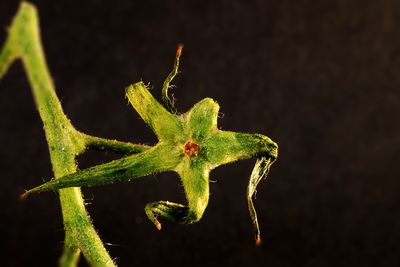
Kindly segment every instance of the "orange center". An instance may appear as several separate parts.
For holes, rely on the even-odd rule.
[[[195,143],[188,141],[184,146],[184,153],[190,157],[197,156],[199,148],[199,146]]]

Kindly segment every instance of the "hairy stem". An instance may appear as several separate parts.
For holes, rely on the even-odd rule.
[[[65,244],[62,256],[59,261],[59,266],[62,267],[72,267],[77,266],[80,254],[80,249],[75,246],[73,240],[66,242],[66,246]],[[72,238],[68,235],[66,235],[64,240],[70,239]]]
[[[50,153],[51,161],[55,178],[76,172],[75,156],[84,151],[86,139],[73,127],[63,111],[55,92],[54,85],[47,66],[40,39],[38,17],[35,7],[30,3],[22,2],[9,30],[6,42],[0,54],[0,78],[4,75],[11,63],[16,59],[21,59],[29,80],[40,116],[43,122]],[[86,210],[80,188],[76,187],[59,190],[59,193],[66,236],[64,252],[60,262],[60,266],[76,266],[80,250],[91,265],[102,266],[115,266],[103,245],[92,224]]]
[[[86,148],[94,150],[105,151],[111,151],[120,154],[124,155],[129,154],[134,154],[143,152],[151,147],[149,146],[137,144],[133,144],[116,140],[111,140],[103,138],[97,137],[92,136],[81,133],[81,137],[84,140]]]

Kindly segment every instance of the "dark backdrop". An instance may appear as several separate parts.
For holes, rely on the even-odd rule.
[[[400,158],[399,116],[400,112],[400,4],[399,0],[264,1],[43,1],[34,1],[39,10],[44,47],[57,90],[66,113],[79,130],[99,136],[149,144],[157,142],[155,136],[131,107],[124,95],[124,87],[141,79],[153,87],[152,93],[159,99],[162,82],[171,69],[177,44],[185,44],[179,76],[174,80],[178,109],[183,113],[202,98],[211,97],[219,102],[224,117],[218,121],[221,129],[266,134],[279,144],[279,157],[267,180],[260,183],[256,203],[264,243],[260,248],[254,247],[252,230],[245,197],[248,178],[255,160],[243,161],[220,167],[211,172],[210,203],[201,221],[193,225],[182,225],[165,222],[161,233],[147,220],[143,208],[147,202],[162,200],[185,202],[183,190],[176,173],[165,173],[126,183],[83,190],[92,219],[112,256],[120,266],[237,266],[255,264],[262,266],[400,266],[400,212],[399,182]],[[20,203],[16,197],[25,189],[38,185],[52,176],[47,146],[39,117],[21,63],[13,65],[0,84],[0,118],[1,214],[2,266],[54,266],[61,254],[63,238],[61,214],[56,192],[42,193]],[[2,0],[0,4],[0,24],[3,30],[9,24],[18,7],[18,1]],[[116,155],[92,152],[79,157],[80,169],[114,159]],[[0,43],[5,42],[5,30],[0,33]]]

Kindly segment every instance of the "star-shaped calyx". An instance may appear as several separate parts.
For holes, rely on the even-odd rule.
[[[142,152],[124,158],[100,165],[54,180],[28,191],[27,193],[57,189],[74,186],[90,186],[107,184],[119,181],[125,181],[163,171],[176,171],[179,175],[185,190],[187,206],[166,201],[153,202],[146,205],[145,210],[150,220],[161,230],[161,225],[156,218],[163,217],[173,221],[184,223],[193,223],[200,220],[206,208],[209,198],[209,174],[211,170],[223,164],[246,158],[257,157],[257,162],[250,179],[247,195],[251,217],[256,231],[256,239],[259,243],[259,230],[255,210],[251,199],[257,185],[266,172],[277,157],[277,144],[267,137],[259,134],[250,134],[218,130],[217,124],[219,104],[209,97],[197,103],[185,114],[177,114],[167,94],[169,81],[175,76],[180,53],[179,49],[174,70],[168,77],[164,86],[163,95],[164,105],[160,104],[141,81],[126,88],[126,94],[131,104],[141,117],[158,137],[158,143]]]
[[[266,156],[275,160],[278,146],[267,137],[257,134],[248,134],[218,130],[217,123],[219,104],[210,98],[204,99],[193,106],[187,113],[180,115],[170,113],[159,103],[153,97],[142,83],[137,83],[127,88],[127,95],[130,102],[144,120],[153,130],[160,141],[153,149],[153,154],[164,158],[159,162],[164,170],[173,170],[179,174],[184,186],[188,203],[188,207],[167,202],[158,202],[149,204],[145,209],[149,217],[158,227],[159,223],[154,213],[180,222],[191,223],[198,221],[201,217],[207,205],[209,197],[209,172],[217,166],[241,159],[256,156]]]

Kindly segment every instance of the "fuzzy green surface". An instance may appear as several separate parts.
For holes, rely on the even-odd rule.
[[[47,183],[30,190],[25,194],[59,189],[65,232],[65,242],[64,253],[60,261],[60,266],[75,266],[81,250],[91,266],[115,266],[105,249],[90,220],[84,206],[84,201],[78,186],[95,186],[130,180],[163,171],[176,171],[180,177],[185,190],[187,205],[163,201],[153,202],[146,205],[145,210],[150,220],[161,230],[161,225],[156,218],[163,218],[182,223],[194,223],[201,219],[209,200],[209,174],[212,169],[221,165],[245,158],[257,157],[258,160],[249,181],[248,196],[249,211],[259,240],[259,230],[257,218],[252,199],[256,186],[277,157],[278,145],[264,135],[232,132],[219,130],[217,124],[219,105],[212,98],[207,98],[195,104],[189,111],[182,115],[177,114],[167,94],[168,85],[177,72],[180,50],[177,56],[173,71],[168,77],[163,87],[164,106],[160,104],[151,94],[141,81],[126,88],[126,94],[133,107],[156,135],[160,141],[153,147],[133,144],[86,135],[75,130],[63,111],[55,92],[54,86],[47,67],[41,44],[37,15],[34,5],[23,2],[11,27],[5,44],[0,55],[0,77],[4,75],[13,60],[21,58],[32,88],[36,104],[43,122],[51,158],[55,178]],[[77,172],[75,157],[88,148],[111,151],[130,155],[114,161],[96,166]],[[185,153],[185,145],[189,142],[195,145],[195,153]]]
[[[30,3],[22,2],[9,30],[7,38],[0,54],[0,79],[14,60],[21,59],[31,85],[36,105],[43,123],[50,154],[54,175],[57,178],[76,172],[75,156],[85,150],[85,141],[73,127],[65,115],[55,92],[54,85],[47,67],[40,39],[38,16],[35,7]],[[79,188],[68,188],[59,191],[59,195],[64,223],[65,237],[64,253],[60,261],[60,266],[76,266],[81,250],[91,265],[114,266],[112,259],[108,254],[94,228],[86,211],[81,193]]]
[[[187,206],[166,201],[153,202],[146,205],[145,210],[149,218],[157,227],[161,227],[157,217],[162,217],[174,221],[184,223],[193,223],[201,219],[209,200],[209,172],[217,166],[241,159],[262,156],[275,159],[277,155],[277,145],[267,137],[259,134],[249,134],[217,130],[217,123],[219,105],[210,98],[204,99],[194,105],[189,111],[182,115],[178,115],[171,113],[153,97],[141,81],[130,86],[126,90],[127,97],[132,105],[146,123],[152,129],[159,139],[159,143],[155,146],[135,155],[97,166],[51,181],[33,189],[27,192],[37,192],[76,186],[92,186],[110,184],[115,182],[126,181],[153,173],[164,171],[176,171],[179,175],[185,190],[187,201]],[[198,153],[190,156],[184,153],[184,147],[187,142],[195,143],[198,147]],[[255,211],[252,205],[253,209],[250,212],[254,222]],[[249,194],[251,202],[253,191]]]

